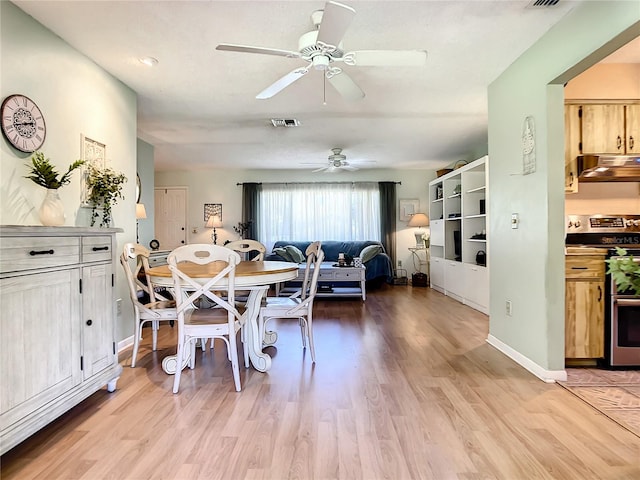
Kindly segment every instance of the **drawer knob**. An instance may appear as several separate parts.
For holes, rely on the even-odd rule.
[[[54,254],[54,250],[52,249],[48,250],[37,251],[33,250],[28,253],[32,256],[41,255],[48,255],[46,254],[52,255]]]
[[[89,326],[91,326],[93,322],[91,321],[93,320],[89,319],[86,321],[86,325]]]

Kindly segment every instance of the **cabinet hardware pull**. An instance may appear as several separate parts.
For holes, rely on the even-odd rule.
[[[570,268],[573,270],[587,270],[588,268],[589,267],[579,266],[581,267],[574,266]]]
[[[600,285],[598,285],[598,288],[599,296],[597,301],[600,302],[602,299],[602,289]]]
[[[630,135],[629,138],[629,149],[633,149],[634,147],[634,137]]]
[[[617,149],[621,149],[622,143],[622,139],[619,135],[617,138]]]
[[[54,250],[52,249],[48,250],[36,251],[33,250],[28,253],[32,256],[50,254],[48,255],[52,255],[54,254]]]
[[[91,321],[93,320],[89,319],[86,321],[86,325],[89,326],[91,326],[93,322]]]
[[[108,251],[109,249],[108,245],[103,247],[93,247],[92,250],[95,251]]]

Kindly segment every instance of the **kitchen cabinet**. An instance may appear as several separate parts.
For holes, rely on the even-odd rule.
[[[634,154],[640,152],[640,147],[637,143],[640,133],[640,104],[586,104],[581,107],[582,152],[586,154],[610,154],[615,155]]]
[[[578,165],[577,158],[581,153],[580,147],[581,139],[581,130],[580,105],[565,105],[565,116],[564,114],[565,127],[565,193],[578,193]]]
[[[576,248],[568,250],[565,260],[565,357],[570,364],[572,360],[598,359],[604,357],[604,347],[605,279],[605,265],[606,249],[588,248]]]
[[[431,287],[488,314],[488,295],[483,289],[488,287],[488,269],[486,265],[486,257],[488,248],[487,237],[488,218],[487,214],[488,202],[487,180],[488,174],[488,157],[483,157],[436,179],[429,183],[429,209],[431,236],[430,243],[431,265]],[[476,283],[480,277],[485,285]],[[475,268],[465,268],[471,265]],[[478,263],[484,257],[483,262]]]
[[[1,226],[0,231],[0,299],[2,306],[0,314],[0,383],[3,387],[0,392],[0,454],[5,452],[104,386],[113,392],[122,369],[117,358],[115,332],[114,265],[115,229],[57,227]]]

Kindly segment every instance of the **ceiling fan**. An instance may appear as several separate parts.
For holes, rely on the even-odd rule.
[[[343,170],[350,171],[355,171],[360,169],[346,159],[347,157],[343,154],[341,148],[332,148],[332,154],[328,156],[328,164],[314,163],[303,163],[300,165],[306,165],[317,166],[322,165],[321,168],[312,171],[315,172],[321,172],[330,173],[339,172]],[[367,163],[373,164],[376,161],[359,160],[358,164]]]
[[[366,95],[355,82],[336,64],[341,62],[350,66],[422,66],[426,64],[427,52],[423,50],[366,50],[345,52],[342,48],[342,39],[355,14],[355,10],[351,7],[334,1],[328,1],[323,10],[312,12],[311,19],[316,29],[304,34],[299,38],[298,51],[287,50],[232,44],[219,44],[215,49],[226,51],[272,55],[305,60],[309,65],[296,68],[275,82],[257,95],[256,99],[266,99],[272,97],[308,73],[312,66],[316,70],[324,71],[325,79],[347,100],[358,100]]]

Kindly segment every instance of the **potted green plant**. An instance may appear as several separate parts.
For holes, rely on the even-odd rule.
[[[617,256],[610,258],[606,260],[608,267],[607,273],[611,275],[619,291],[629,291],[636,295],[640,296],[640,262],[635,260],[633,256],[629,254],[626,249],[616,247]]]
[[[31,163],[26,165],[29,169],[30,174],[25,177],[31,180],[38,185],[47,189],[47,193],[39,211],[40,220],[44,226],[50,226],[63,225],[65,222],[64,207],[58,193],[58,189],[62,186],[70,183],[71,176],[72,172],[84,164],[84,160],[77,160],[71,164],[66,172],[62,176],[41,151],[36,151],[31,159]]]
[[[124,199],[122,192],[123,185],[127,180],[124,174],[117,172],[110,168],[105,168],[101,169],[94,166],[90,166],[87,178],[88,200],[92,207],[91,220],[91,226],[94,226],[100,215],[101,211],[102,217],[99,227],[107,227],[111,224],[112,216],[112,208],[120,199]]]

